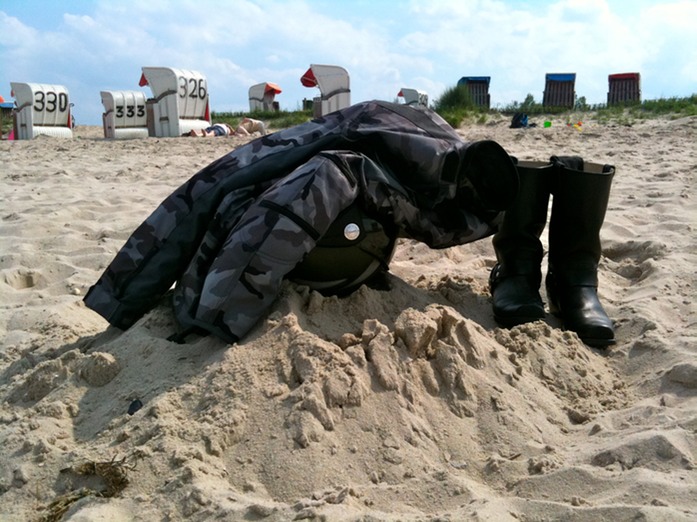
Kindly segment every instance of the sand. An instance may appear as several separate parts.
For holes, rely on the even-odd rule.
[[[245,141],[240,138],[151,138],[128,141],[104,140],[100,127],[79,127],[73,140],[40,137],[31,141],[0,142],[0,401],[0,520],[345,520],[349,521],[474,520],[510,521],[697,520],[697,333],[695,308],[697,117],[602,124],[587,117],[580,130],[556,118],[551,128],[510,129],[503,118],[458,129],[466,140],[492,138],[521,159],[545,160],[552,155],[578,154],[588,161],[614,164],[617,169],[602,235],[599,296],[616,324],[617,344],[604,351],[586,347],[575,334],[563,331],[555,318],[506,330],[495,326],[487,280],[495,259],[490,239],[438,252],[411,241],[401,241],[391,267],[389,292],[362,288],[345,299],[327,298],[288,283],[270,313],[242,342],[231,346],[213,337],[195,337],[181,346],[165,340],[177,327],[166,301],[124,332],[110,326],[80,301],[133,230],[174,189],[201,168]]]

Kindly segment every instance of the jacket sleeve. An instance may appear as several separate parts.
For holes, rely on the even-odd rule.
[[[200,255],[195,256],[187,272],[174,292],[174,310],[178,321],[185,328],[197,327],[210,332],[229,342],[235,342],[245,335],[266,312],[278,295],[283,279],[313,248],[342,210],[354,203],[359,193],[359,187],[349,165],[341,153],[324,152],[317,155],[272,186],[250,205],[230,232],[203,277],[195,273],[202,270]]]
[[[386,221],[393,223],[401,237],[417,240],[435,249],[440,249],[472,242],[490,235],[496,231],[499,219],[503,214],[499,212],[493,212],[485,218],[470,212],[454,199],[444,201],[438,205],[424,207],[419,205],[419,200],[414,191],[407,188],[385,169],[367,158],[361,171],[361,183],[363,187],[362,202],[364,209]]]

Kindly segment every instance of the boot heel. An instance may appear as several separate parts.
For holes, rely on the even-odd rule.
[[[507,328],[526,323],[544,319],[545,315],[544,305],[539,293],[541,274],[523,274],[500,276],[500,265],[496,265],[490,275],[490,286],[495,321],[501,326]]]
[[[549,310],[552,315],[556,317],[561,317],[561,310],[559,305],[559,301],[558,294],[554,280],[550,273],[548,274],[545,280],[545,285],[547,293]]]
[[[557,303],[550,298],[548,303],[549,307],[550,314],[558,318],[560,318],[562,315],[561,311]],[[549,297],[549,292],[548,295]]]
[[[598,348],[604,348],[615,343],[613,323],[608,317],[597,296],[597,288],[589,286],[558,286],[553,275],[549,272],[545,282],[550,303],[550,312],[562,320],[564,329],[576,332],[580,339],[587,345]]]

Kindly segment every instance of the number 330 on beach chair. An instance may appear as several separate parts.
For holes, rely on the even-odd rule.
[[[56,137],[73,138],[72,130],[71,105],[68,92],[64,86],[47,84],[11,82],[12,93],[15,98],[17,107],[15,111],[15,133],[16,139],[32,139],[39,135],[46,135]]]

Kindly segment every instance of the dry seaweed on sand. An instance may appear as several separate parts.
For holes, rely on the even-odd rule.
[[[91,480],[95,478],[104,486],[100,489],[96,489],[90,485],[82,487],[59,496],[43,509],[48,512],[39,518],[36,522],[58,522],[73,504],[83,498],[90,496],[106,498],[114,497],[121,493],[130,483],[126,472],[133,471],[136,467],[139,457],[133,454],[117,460],[116,456],[110,460],[100,462],[89,460],[74,466],[70,466],[61,470],[60,473],[67,477],[71,481],[76,481],[82,478]]]

